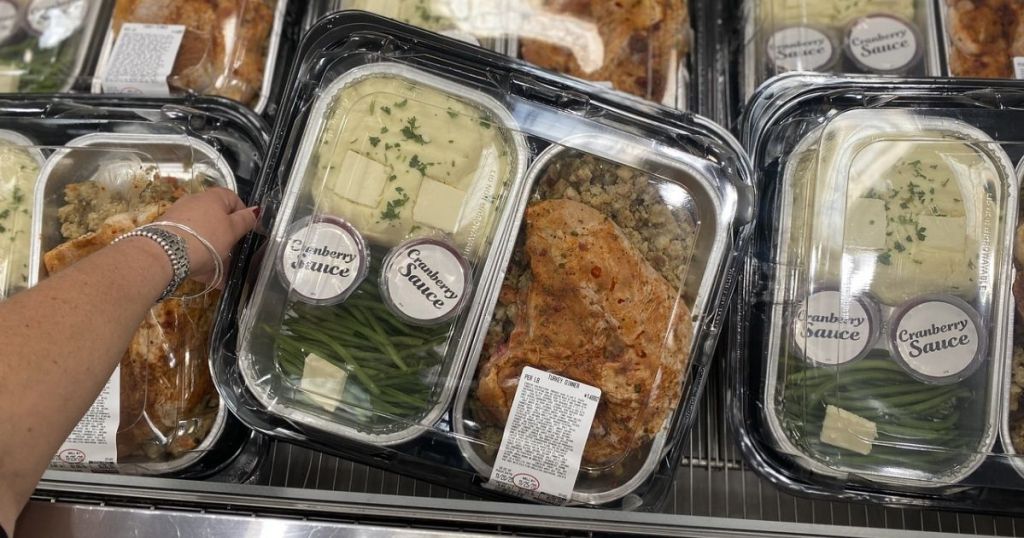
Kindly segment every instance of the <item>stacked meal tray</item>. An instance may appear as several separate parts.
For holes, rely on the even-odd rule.
[[[199,99],[188,101],[46,96],[4,99],[0,109],[5,127],[0,165],[6,167],[2,214],[5,237],[3,294],[10,295],[68,267],[138,225],[153,221],[180,196],[212,186],[226,187],[248,197],[252,193],[267,137],[265,125],[237,104]],[[213,385],[208,364],[210,334],[220,304],[218,291],[188,281],[175,297],[154,306],[141,324],[116,371],[100,397],[53,458],[53,469],[189,476],[213,473],[230,463],[248,434],[229,414]]]
[[[115,455],[94,456],[73,440],[55,460],[53,468],[199,476],[220,469],[237,450],[237,419],[273,438],[482,496],[570,505],[653,510],[666,499],[723,325],[728,325],[730,398],[736,430],[751,467],[782,487],[821,498],[1012,512],[1024,483],[1024,363],[1020,271],[1021,90],[1012,83],[925,79],[930,76],[1014,78],[1018,16],[1011,3],[902,0],[829,2],[753,0],[736,2],[737,38],[700,51],[689,30],[696,3],[663,2],[313,2],[306,13],[311,28],[294,61],[274,64],[291,2],[224,2],[234,25],[185,20],[210,2],[160,3],[117,0],[100,53],[99,90],[126,25],[182,25],[187,47],[163,84],[167,92],[229,96],[258,111],[281,102],[267,166],[220,129],[246,129],[237,109],[218,100],[71,101],[72,116],[105,126],[58,131],[51,120],[65,109],[41,110],[36,118],[13,113],[25,100],[3,104],[13,122],[0,133],[0,165],[11,171],[0,191],[0,232],[11,239],[0,281],[6,296],[63,268],[62,259],[116,215],[94,210],[94,185],[134,194],[111,204],[129,215],[209,184],[235,188],[265,209],[257,233],[242,246],[223,296],[174,299],[202,304],[208,322],[180,351],[175,381],[202,388],[168,424],[156,424],[161,406],[132,400],[141,378],[129,352],[104,399],[117,394],[119,417],[110,419],[101,400],[93,414],[113,422]],[[724,117],[730,81],[742,96],[744,150],[724,129],[682,108]],[[688,83],[698,62],[722,68]]]
[[[694,45],[689,2],[681,0],[610,2],[566,2],[555,0],[460,1],[456,0],[318,0],[311,3],[306,19],[307,29],[326,14],[347,10],[363,10],[471,43],[526,61],[534,65],[675,108],[690,109],[688,60]]]
[[[763,173],[761,187],[771,194],[746,274],[767,287],[746,287],[740,295],[736,328],[745,327],[732,353],[742,413],[736,417],[749,454],[765,472],[787,486],[810,494],[988,510],[1014,510],[1016,493],[1024,484],[1020,470],[1020,345],[1016,302],[1019,296],[1019,164],[1024,153],[1015,130],[1019,89],[1008,83],[888,81],[793,74],[762,89],[745,124],[746,142]],[[967,103],[950,98],[959,94],[973,95]]]
[[[628,97],[592,91],[584,84],[528,71],[501,56],[361,14],[340,14],[321,22],[308,37],[294,79],[317,81],[318,87],[293,86],[277,135],[284,143],[264,176],[283,183],[263,205],[275,208],[261,260],[253,266],[241,316],[222,318],[215,339],[224,343],[213,363],[216,380],[233,412],[253,428],[317,448],[379,464],[401,460],[402,473],[438,477],[451,486],[488,494],[503,493],[556,503],[657,505],[703,385],[714,334],[706,329],[721,315],[734,257],[745,236],[749,172],[733,138],[707,121],[641,105]],[[576,440],[566,445],[549,437],[550,430]],[[549,467],[550,458],[564,458],[565,466]],[[344,54],[350,40],[361,48]],[[387,53],[398,42],[405,53]],[[239,293],[240,278],[227,293]],[[569,91],[577,100],[558,99]]]

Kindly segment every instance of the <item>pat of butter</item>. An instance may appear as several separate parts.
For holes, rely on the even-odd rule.
[[[858,453],[866,456],[871,452],[873,444],[878,435],[875,423],[836,406],[828,405],[820,436],[821,442]]]
[[[424,178],[413,212],[413,220],[418,223],[438,229],[448,233],[454,233],[457,227],[461,215],[466,193],[443,183],[429,178]]]
[[[380,201],[385,186],[388,181],[389,171],[386,166],[352,151],[348,151],[341,163],[334,189],[335,193],[357,204],[369,207],[377,207]]]
[[[18,91],[20,83],[21,74],[23,73],[23,69],[10,65],[0,66],[0,92],[5,93],[13,93]]]
[[[347,372],[315,354],[311,353],[305,359],[300,388],[311,400],[328,412],[333,412],[338,406],[347,381]]]
[[[965,219],[961,217],[948,217],[920,216],[918,220],[919,225],[925,238],[921,245],[933,249],[960,252],[965,251],[966,235]]]
[[[845,243],[848,247],[872,250],[881,250],[885,248],[886,216],[885,203],[881,200],[870,198],[858,198],[851,203],[847,210],[845,232]]]

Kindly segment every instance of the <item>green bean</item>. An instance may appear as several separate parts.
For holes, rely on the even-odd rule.
[[[371,329],[383,346],[388,355],[392,358],[402,371],[408,370],[408,367],[399,355],[398,352],[388,340],[387,334],[383,330],[374,320],[372,315],[370,315],[361,309],[357,307],[352,309],[353,312],[364,316]]]
[[[942,429],[952,427],[960,417],[959,412],[953,412],[938,420],[933,421],[917,419],[909,416],[898,414],[890,418],[892,422],[903,426],[925,428],[931,428]]]
[[[881,370],[898,372],[902,372],[901,366],[891,360],[885,359],[874,359],[866,358],[851,364],[834,367],[827,367],[807,368],[787,376],[787,382],[799,382],[823,376],[840,376],[852,372],[876,370]]]

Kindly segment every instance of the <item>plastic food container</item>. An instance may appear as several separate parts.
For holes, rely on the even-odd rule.
[[[541,67],[586,80],[675,108],[687,108],[689,77],[687,63],[693,44],[689,3],[685,0],[672,0],[613,2],[564,2],[548,0],[516,0],[508,3],[504,20],[513,52],[517,57]]]
[[[123,93],[162,94],[187,92],[232,98],[262,114],[268,103],[288,0],[233,0],[229,2],[211,2],[207,0],[186,0],[171,2],[159,0],[116,0],[111,21],[102,45],[98,66],[92,86],[93,93],[105,92],[105,76],[114,69],[121,67],[131,76],[138,69],[110,64],[123,24],[131,24],[136,32],[134,40],[135,48],[157,48],[166,46],[167,33],[175,27],[184,27],[178,38],[180,43],[166,80],[150,80],[151,73],[124,82],[129,86]]]
[[[173,200],[186,193],[212,185],[223,186],[249,197],[266,148],[266,131],[259,119],[239,105],[196,97],[189,101],[149,99],[130,100],[90,96],[34,101],[29,97],[8,98],[0,108],[2,122],[35,142],[26,150],[41,159],[43,150],[50,156],[39,166],[38,179],[23,197],[33,203],[24,212],[32,218],[23,252],[17,253],[28,260],[30,286],[69,266],[137,226],[157,219]],[[246,435],[217,395],[208,367],[210,335],[219,305],[219,292],[201,293],[206,285],[186,281],[176,297],[154,306],[138,329],[118,369],[96,403],[53,458],[52,469],[155,475],[198,476],[216,472],[230,462]]]
[[[1021,219],[1018,215],[1017,228],[1014,238],[1012,274],[1013,284],[1013,310],[1011,314],[1013,321],[1012,335],[1013,343],[1003,380],[1004,388],[1003,398],[1004,406],[1000,424],[1001,445],[1008,454],[1013,455],[1008,459],[1023,479],[1024,477],[1024,405],[1024,389],[1024,336],[1024,316],[1021,312],[1021,301],[1024,296],[1024,281],[1021,271],[1024,266],[1021,260],[1024,255],[1024,247],[1021,243]],[[1017,168],[1018,174],[1024,174],[1024,161],[1019,161]]]
[[[544,228],[551,205],[582,202],[596,211],[595,217],[612,219],[629,238],[631,245],[644,250],[664,283],[676,282],[666,303],[649,302],[665,310],[666,315],[650,313],[645,328],[657,327],[654,339],[681,339],[679,348],[667,349],[659,365],[642,373],[662,376],[663,382],[653,383],[654,391],[665,393],[664,402],[649,402],[647,392],[639,398],[640,414],[654,417],[631,417],[624,405],[596,418],[601,427],[610,430],[606,437],[591,437],[591,454],[584,453],[584,465],[570,500],[578,504],[606,504],[626,496],[649,477],[658,464],[671,430],[670,412],[687,401],[692,393],[687,380],[690,311],[700,312],[713,293],[714,281],[706,277],[708,267],[724,254],[728,237],[718,219],[723,203],[707,185],[698,161],[667,159],[622,136],[569,138],[549,147],[532,165],[529,181],[532,188],[526,220],[505,273],[499,305],[484,336],[473,382],[463,384],[452,420],[462,454],[481,475],[490,476],[502,433],[492,416],[503,413],[501,396],[490,392],[509,381],[498,374],[504,361],[515,365],[515,345],[531,350],[530,338],[546,341],[591,322],[598,323],[585,333],[593,339],[590,354],[614,355],[619,335],[605,339],[596,335],[612,330],[578,312],[566,313],[571,322],[560,327],[558,314],[538,308],[532,316],[518,294],[533,293],[528,302],[544,296],[531,286],[542,286],[545,239],[557,245],[557,228]],[[588,258],[586,242],[570,252],[588,261],[585,278],[608,279],[607,293],[615,294],[615,281],[629,282],[625,274],[616,275],[615,264],[599,265],[600,256]],[[574,372],[574,378],[593,383],[596,379],[584,373],[589,367],[602,368],[585,360],[594,356],[581,351],[557,368]],[[554,357],[525,358],[526,364],[566,361],[556,353]],[[631,363],[643,363],[644,353],[626,353],[618,359]],[[633,300],[643,285],[619,295],[614,302]],[[570,237],[587,237],[585,233],[569,228]],[[573,291],[589,293],[586,280]],[[544,334],[542,327],[550,327],[551,334]],[[627,273],[632,270],[626,266],[618,268]]]
[[[1011,440],[1020,394],[1011,381],[1019,332],[1014,326],[1015,249],[1018,222],[1021,148],[1016,123],[1018,90],[1008,86],[908,79],[895,81],[793,74],[765,86],[755,97],[743,127],[745,141],[762,175],[764,220],[754,239],[732,326],[737,338],[729,353],[737,374],[732,384],[742,447],[755,468],[782,486],[813,496],[964,509],[1013,510],[1024,483],[1012,469],[1021,467]],[[949,97],[968,93],[978,98],[965,106]]]
[[[400,317],[383,310],[382,260],[405,240],[436,236],[476,267],[463,292],[479,289],[488,250],[502,237],[496,231],[509,226],[509,194],[520,190],[529,151],[509,112],[489,95],[398,63],[375,63],[350,70],[330,83],[313,105],[273,233],[278,238],[268,248],[254,299],[242,319],[240,359],[247,386],[271,412],[347,437],[383,446],[408,441],[437,421],[451,403],[472,337],[476,312],[491,300],[477,294],[473,310],[449,323],[414,330]],[[338,376],[344,391],[326,403],[306,374],[312,353],[317,358],[364,338],[370,343],[357,351],[367,355],[342,356],[352,372],[327,370],[323,377]],[[438,259],[404,271],[425,292],[441,292]],[[328,223],[319,222],[296,229],[292,222],[305,218],[336,219],[362,239],[350,242],[326,238]],[[288,254],[301,244],[307,264],[282,280],[273,274],[295,265]],[[400,389],[379,384],[397,376],[408,380]],[[345,331],[332,340],[317,335],[334,326]],[[332,274],[319,263],[339,268],[334,274],[351,269],[353,278]],[[370,266],[368,281],[355,278],[364,262]],[[393,363],[375,373],[363,362]],[[337,308],[315,308],[324,304],[337,304]],[[422,400],[409,401],[412,392]]]
[[[0,167],[5,171],[0,175],[4,178],[0,193],[0,232],[7,239],[0,263],[0,301],[26,287],[29,281],[29,253],[31,248],[32,198],[40,170],[45,160],[42,151],[27,137],[14,131],[0,130]]]
[[[103,6],[102,0],[35,0],[27,1],[3,0],[0,4],[0,92],[47,93],[69,91],[83,73],[97,24],[97,18]]]
[[[830,0],[747,0],[744,4],[743,74],[743,97],[749,97],[762,82],[776,75],[794,71],[813,72],[916,76],[940,74],[939,33],[935,21],[935,2],[924,0],[846,0],[834,2]]]
[[[1014,3],[1004,3],[991,0],[983,0],[967,2],[955,2],[951,0],[937,1],[943,33],[942,43],[945,57],[944,74],[955,77],[1017,79],[1024,77],[1024,50],[1017,50],[1015,20],[1021,15],[1021,6]]]
[[[504,57],[366,14],[340,13],[323,20],[312,32],[292,78],[317,83],[316,91],[292,87],[276,134],[282,147],[264,178],[269,196],[261,206],[276,208],[261,261],[238,268],[249,280],[236,277],[226,293],[241,293],[244,309],[238,319],[221,318],[216,332],[223,343],[213,363],[216,381],[231,410],[249,426],[273,436],[486,496],[512,496],[559,504],[654,507],[663,497],[706,375],[715,323],[729,289],[735,252],[746,236],[750,211],[749,170],[735,142],[722,129],[698,117],[637,105],[635,98],[597,90],[570,104],[566,90],[583,86],[552,74],[543,74]],[[543,422],[545,431],[575,438],[560,476],[494,465],[496,452],[517,453],[537,463],[564,448],[535,429]],[[360,257],[369,257],[369,274],[358,282]],[[319,273],[318,278],[282,275],[284,269]],[[536,340],[520,338],[526,331],[519,325],[533,324]],[[509,404],[517,391],[525,395],[515,410]],[[577,352],[592,368],[574,366]],[[650,326],[658,334],[639,334],[633,329]],[[568,354],[572,341],[585,346]]]
[[[504,3],[451,0],[316,0],[311,2],[307,12],[304,27],[309,29],[321,18],[335,12],[350,10],[362,10],[425,29],[506,54],[514,54],[514,45],[504,36],[505,14]]]
[[[322,0],[311,7],[306,20],[308,26],[327,13],[348,9],[365,10],[522,59],[535,65],[675,108],[687,109],[689,76],[687,64],[693,43],[689,6],[687,0],[659,0],[651,2],[564,2],[545,0],[509,0],[501,2],[442,0]]]

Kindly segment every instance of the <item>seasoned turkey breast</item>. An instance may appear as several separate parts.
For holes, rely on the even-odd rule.
[[[187,27],[168,83],[179,89],[223,96],[251,105],[259,95],[267,54],[269,36],[273,25],[275,2],[269,0],[118,0],[113,15],[115,33],[123,23],[176,24]]]
[[[522,29],[521,50],[523,59],[543,67],[592,81],[610,81],[616,89],[656,101],[663,99],[669,81],[688,52],[689,44],[685,28],[689,27],[688,9],[684,0],[619,0],[591,1],[569,0],[533,0],[539,10],[546,14],[546,20],[555,20],[560,16],[573,20],[573,27],[583,28],[579,23],[592,25],[590,39],[568,38],[574,32],[564,32],[557,35],[531,35],[531,28]]]
[[[527,209],[526,253],[532,280],[518,294],[519,317],[506,345],[486,359],[480,369],[476,395],[486,419],[503,425],[507,419],[522,369],[528,365],[601,388],[602,396],[582,459],[589,464],[613,463],[655,435],[679,400],[692,337],[690,314],[677,289],[652,267],[609,218],[584,203],[561,199],[534,203]]]
[[[188,299],[168,299],[153,307],[140,325],[120,363],[120,421],[117,437],[118,459],[140,457],[152,461],[174,458],[196,448],[207,435],[216,415],[218,400],[208,366],[208,348],[219,292],[213,291],[202,296]],[[97,230],[68,241],[44,254],[44,263],[49,275],[55,274],[108,245],[120,235],[156,220],[172,205],[169,200],[139,206],[135,211],[116,214],[107,218]],[[194,295],[205,289],[206,285],[189,279],[177,292],[182,296]]]

